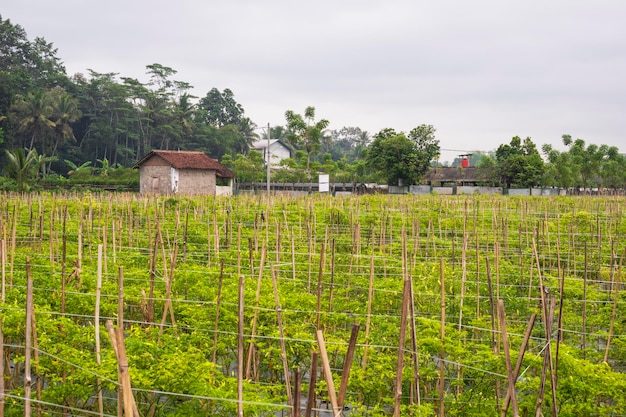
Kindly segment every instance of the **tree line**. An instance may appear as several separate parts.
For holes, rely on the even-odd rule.
[[[53,44],[42,38],[29,39],[23,28],[0,16],[0,162],[5,168],[2,174],[11,179],[0,183],[0,188],[24,189],[35,180],[89,179],[93,176],[112,178],[116,175],[136,182],[136,174],[129,169],[145,154],[154,149],[202,151],[221,161],[234,171],[239,181],[265,181],[264,158],[250,146],[268,134],[249,118],[231,90],[213,88],[202,97],[191,95],[192,84],[176,79],[177,70],[157,63],[146,66],[147,83],[115,73],[100,73],[90,69],[87,73],[68,76]],[[333,182],[367,182],[419,184],[428,170],[439,163],[440,146],[434,125],[422,124],[406,133],[387,128],[373,135],[354,126],[330,131],[328,119],[316,119],[315,108],[309,105],[301,115],[293,110],[285,110],[285,125],[271,127],[269,135],[289,147],[293,155],[272,172],[272,180],[280,182],[311,182],[315,172],[329,173]],[[566,151],[559,151],[548,145],[541,147],[542,155],[530,138],[522,140],[517,136],[491,153],[474,152],[482,183],[510,187],[548,186],[571,187],[623,187],[626,182],[626,160],[616,147],[587,145],[584,140],[563,136]]]

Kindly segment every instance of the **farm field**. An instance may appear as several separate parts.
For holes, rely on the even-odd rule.
[[[1,323],[3,351],[0,407],[6,416],[97,416],[182,416],[287,416],[291,415],[402,416],[476,416],[511,415],[614,416],[626,415],[626,303],[622,268],[626,251],[626,197],[388,196],[326,196],[287,197],[241,196],[230,198],[142,197],[132,194],[4,194],[0,200]]]

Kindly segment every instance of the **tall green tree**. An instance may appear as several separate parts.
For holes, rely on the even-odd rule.
[[[321,145],[321,141],[329,124],[329,120],[321,119],[315,122],[315,107],[309,106],[305,108],[304,115],[297,114],[291,110],[286,110],[285,115],[290,141],[297,146],[303,149],[307,156],[307,163],[306,168],[310,182],[311,176],[310,168],[311,164],[311,156],[319,152]]]
[[[516,187],[522,188],[535,186],[540,184],[543,177],[544,167],[544,163],[533,141],[528,137],[522,141],[519,136],[515,136],[511,140],[509,144],[503,144],[498,147],[495,154],[497,171],[502,185],[507,188]]]
[[[404,184],[418,184],[429,168],[431,161],[439,157],[439,143],[434,137],[434,128],[425,128],[426,124],[410,131],[409,137],[402,132],[397,132],[393,129],[385,129],[376,134],[373,141],[367,149],[366,159],[368,166],[390,185],[398,184],[400,179]]]

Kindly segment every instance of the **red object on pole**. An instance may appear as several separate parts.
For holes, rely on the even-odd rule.
[[[469,159],[465,157],[464,157],[461,162],[462,169],[463,168],[468,168],[469,166]]]

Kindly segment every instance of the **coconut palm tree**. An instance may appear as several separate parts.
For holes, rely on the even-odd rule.
[[[54,121],[54,143],[51,156],[54,157],[58,148],[62,146],[64,141],[69,140],[76,141],[71,124],[78,120],[83,115],[78,108],[78,103],[76,99],[62,89],[58,87],[51,91],[50,95],[53,99],[53,111],[51,119]]]
[[[17,185],[18,191],[22,191],[26,190],[28,180],[34,176],[38,157],[37,151],[33,149],[29,149],[18,148],[11,151],[6,149],[7,163],[5,170],[7,176],[15,181]]]
[[[33,149],[36,143],[44,140],[53,133],[56,124],[51,119],[53,111],[53,106],[51,105],[49,96],[43,90],[39,90],[34,92],[29,92],[26,97],[18,96],[11,109],[11,113],[17,123],[20,132],[30,135],[30,142],[28,148],[29,150]]]

